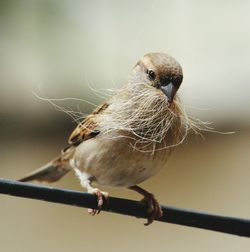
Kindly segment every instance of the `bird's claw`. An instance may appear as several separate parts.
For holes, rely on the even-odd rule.
[[[149,194],[146,198],[145,196],[142,201],[146,202],[148,205],[148,216],[147,223],[143,224],[147,226],[149,225],[156,219],[158,219],[162,217],[163,216],[163,212],[160,205],[156,199],[155,198],[153,194]]]
[[[98,209],[88,209],[88,213],[93,216],[100,213],[104,202],[103,198],[105,198],[107,202],[109,198],[109,194],[106,192],[104,192],[100,190],[97,188],[90,188],[92,189],[88,191],[88,192],[97,196],[97,203]]]

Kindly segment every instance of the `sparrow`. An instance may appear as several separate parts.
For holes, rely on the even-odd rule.
[[[141,194],[148,206],[148,219],[145,225],[149,225],[156,219],[160,218],[163,214],[160,206],[154,195],[138,186],[142,182],[150,178],[166,165],[175,146],[181,143],[184,137],[183,131],[186,127],[185,117],[177,93],[183,79],[182,67],[174,58],[164,53],[148,53],[141,58],[133,68],[125,85],[106,101],[99,106],[78,125],[70,136],[68,141],[69,145],[54,160],[18,181],[24,182],[29,181],[54,182],[58,180],[71,170],[75,171],[82,187],[86,188],[87,192],[97,196],[98,209],[88,209],[91,215],[99,214],[105,198],[108,199],[109,194],[100,190],[92,185],[93,182],[99,185],[128,188]]]

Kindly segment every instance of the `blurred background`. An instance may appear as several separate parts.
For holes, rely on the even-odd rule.
[[[250,98],[250,30],[249,1],[213,1],[177,0],[160,1],[156,0],[136,1],[25,0],[0,0],[0,156],[1,160],[0,177],[16,179],[44,164],[55,156],[66,145],[68,136],[76,125],[72,118],[65,113],[57,111],[49,102],[40,100],[35,94],[43,97],[57,99],[55,103],[69,110],[88,113],[107,96],[106,89],[117,89],[124,83],[131,69],[139,58],[148,52],[156,51],[169,53],[181,63],[184,73],[184,80],[180,93],[188,114],[206,121],[213,121],[213,127],[222,132],[235,131],[232,135],[205,134],[205,141],[200,138],[190,138],[188,142],[179,147],[172,158],[167,169],[141,185],[155,194],[161,203],[180,207],[245,218],[250,218]],[[116,251],[228,251],[249,251],[250,245],[249,239],[213,232],[156,222],[148,227],[143,227],[143,220],[113,214],[103,213],[96,217],[90,217],[84,209],[0,195],[0,202],[0,241],[1,251]],[[74,174],[70,174],[53,186],[82,190]],[[103,188],[110,191],[112,196],[140,199],[138,195],[125,189]],[[90,101],[71,100],[61,98],[74,98]]]

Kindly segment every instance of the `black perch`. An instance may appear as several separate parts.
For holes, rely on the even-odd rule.
[[[247,237],[250,237],[250,220],[225,216],[215,215],[207,213],[196,212],[191,210],[176,208],[175,207],[161,206],[163,211],[163,216],[158,221],[171,223],[215,231]],[[41,200],[49,202],[59,203],[81,207],[88,208],[93,208],[98,209],[96,196],[90,194],[77,191],[61,189],[51,187],[19,182],[14,180],[0,179],[0,193],[20,197]],[[147,218],[147,207],[145,203],[132,200],[110,197],[108,204],[104,203],[102,210],[110,212],[133,216],[140,218]]]

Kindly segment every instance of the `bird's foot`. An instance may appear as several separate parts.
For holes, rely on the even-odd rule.
[[[160,205],[154,196],[154,195],[149,193],[149,194],[142,199],[142,201],[147,203],[148,207],[148,214],[149,214],[147,219],[147,223],[143,224],[147,226],[149,225],[156,219],[158,219],[162,217],[163,216],[163,212]]]
[[[147,223],[145,223],[145,225],[149,225],[156,219],[158,219],[162,217],[163,216],[163,212],[160,205],[156,199],[155,199],[154,195],[150,193],[142,188],[136,185],[129,187],[129,189],[133,190],[139,193],[144,196],[143,200],[142,201],[146,202],[148,206],[148,214],[149,214],[147,219],[148,219]]]
[[[93,194],[97,196],[98,209],[88,209],[88,213],[93,216],[96,214],[99,214],[101,212],[101,208],[102,208],[104,202],[104,198],[105,198],[107,202],[109,198],[109,196],[108,192],[104,192],[100,190],[97,188],[91,188],[88,190],[88,194],[89,193]]]

